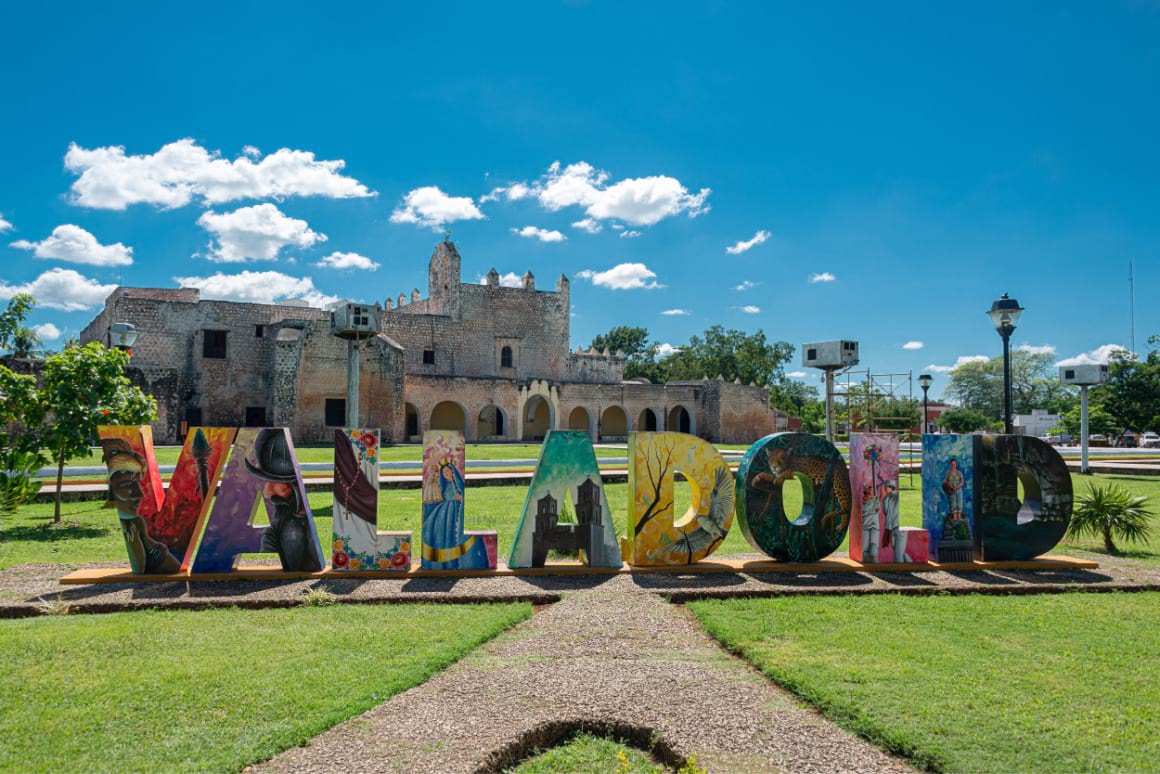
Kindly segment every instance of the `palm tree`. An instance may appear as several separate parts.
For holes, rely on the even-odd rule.
[[[1146,507],[1150,498],[1143,496],[1133,496],[1125,487],[1109,483],[1105,485],[1089,484],[1089,491],[1076,497],[1076,504],[1067,533],[1068,537],[1102,536],[1107,554],[1119,554],[1113,539],[1141,543],[1147,543],[1151,535],[1153,513]]]
[[[39,334],[35,330],[21,326],[15,329],[12,335],[11,343],[13,351],[12,355],[14,359],[29,359],[35,354],[35,350],[41,346],[42,340]]]

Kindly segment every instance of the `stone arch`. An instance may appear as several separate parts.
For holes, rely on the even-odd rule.
[[[421,438],[423,428],[420,414],[412,403],[406,402],[404,408],[404,438],[408,440]]]
[[[469,440],[469,431],[467,421],[467,413],[459,403],[451,401],[443,401],[436,405],[432,411],[429,425],[429,429],[436,430],[454,430],[463,433],[465,440]]]
[[[592,429],[592,420],[591,415],[587,409],[581,406],[577,406],[570,412],[568,420],[568,429],[573,430],[583,431],[591,435]]]
[[[555,426],[552,404],[541,395],[533,395],[524,406],[523,440],[534,441],[543,439],[546,435],[548,430]]]
[[[600,439],[624,438],[628,435],[630,428],[627,414],[620,405],[611,405],[604,410],[601,421]]]
[[[477,440],[506,438],[509,427],[509,422],[506,414],[503,409],[493,404],[489,404],[482,408],[478,416],[478,425]]]
[[[666,428],[668,431],[679,432],[695,435],[696,433],[695,417],[688,409],[683,406],[678,404],[671,409],[668,416]]]
[[[640,414],[637,420],[636,427],[639,432],[646,432],[656,431],[660,430],[657,413],[650,408],[645,408]]]

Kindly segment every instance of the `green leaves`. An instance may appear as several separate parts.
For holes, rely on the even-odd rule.
[[[1102,536],[1108,553],[1118,553],[1114,540],[1147,543],[1151,537],[1153,513],[1147,507],[1150,498],[1142,496],[1133,496],[1127,489],[1112,483],[1104,485],[1089,484],[1088,491],[1077,496],[1067,534],[1069,537]]]

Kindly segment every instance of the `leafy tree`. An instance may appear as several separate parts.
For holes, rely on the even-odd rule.
[[[1119,426],[1116,419],[1100,405],[1089,401],[1089,434],[1103,434],[1110,435],[1115,433]],[[1072,409],[1060,415],[1059,429],[1076,439],[1081,438],[1081,409],[1078,405]]]
[[[770,386],[770,403],[771,407],[802,420],[803,430],[807,432],[819,432],[825,427],[825,402],[819,399],[817,388],[799,380],[784,379]]]
[[[1088,492],[1078,495],[1067,533],[1068,537],[1102,536],[1106,551],[1111,555],[1119,552],[1114,540],[1147,543],[1151,535],[1153,513],[1147,508],[1148,498],[1143,496],[1133,496],[1126,488],[1112,483],[1104,485],[1089,484]]]
[[[776,385],[784,379],[784,364],[791,359],[795,351],[794,346],[784,341],[768,342],[762,329],[751,335],[739,330],[727,330],[718,325],[706,330],[702,336],[694,335],[682,349],[667,359],[669,378],[675,380],[698,380],[705,376],[712,378],[721,374],[728,382],[738,378],[743,383],[754,383],[758,385]]]
[[[1014,413],[1028,414],[1034,408],[1047,408],[1051,409],[1070,408],[1070,402],[1074,397],[1068,389],[1059,385],[1057,376],[1053,371],[1053,355],[1032,353],[1015,349],[1011,352],[1012,374],[1012,396]],[[984,414],[991,419],[1001,419],[1003,410],[1003,360],[1001,356],[987,361],[968,362],[957,367],[951,372],[946,394],[962,406]]]
[[[23,328],[25,318],[35,305],[35,300],[31,295],[23,294],[17,294],[10,299],[4,311],[0,313],[0,350],[7,350],[11,348],[13,338],[19,329]]]
[[[649,342],[649,333],[646,328],[635,326],[616,326],[606,333],[597,335],[588,346],[599,351],[608,350],[614,354],[619,351],[625,355],[624,375],[626,379],[645,377],[655,384],[667,381],[667,366],[665,362],[657,360],[659,344],[655,342]]]
[[[953,433],[967,434],[985,428],[990,422],[989,417],[981,412],[965,407],[959,407],[942,413],[935,423]]]
[[[40,434],[44,413],[43,406],[34,376],[17,374],[6,366],[0,364],[0,512],[10,512],[31,498],[39,489],[39,483],[33,480],[34,472],[48,461],[42,453]]]
[[[60,489],[65,461],[71,456],[88,455],[99,424],[137,424],[152,422],[157,416],[157,401],[130,383],[124,372],[130,357],[127,352],[117,349],[107,349],[99,343],[93,342],[81,347],[69,348],[45,360],[41,399],[51,418],[42,431],[44,447],[50,451],[58,469],[54,524],[60,521]]]
[[[1122,427],[1135,430],[1149,430],[1160,427],[1160,353],[1156,348],[1160,343],[1160,337],[1154,335],[1148,339],[1152,349],[1144,359],[1140,360],[1124,352],[1116,353],[1109,362],[1109,382],[1092,391],[1092,395],[1101,402],[1104,409],[1119,422]]]

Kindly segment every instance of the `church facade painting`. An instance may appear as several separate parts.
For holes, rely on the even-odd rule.
[[[551,430],[542,445],[535,474],[528,489],[507,562],[510,568],[544,567],[550,550],[577,551],[582,562],[593,567],[621,567],[620,550],[594,450],[588,432]]]
[[[732,474],[725,460],[713,445],[692,435],[674,432],[630,433],[628,441],[628,482],[629,496],[625,559],[634,566],[654,566],[692,564],[710,555],[725,539],[733,523],[734,497]],[[688,480],[691,492],[691,504],[687,512],[676,518],[674,508],[674,481],[677,470]]]
[[[411,565],[412,532],[384,532],[378,530],[379,454],[381,435],[377,428],[334,430],[335,447],[331,568],[342,571],[377,570],[408,571]]]
[[[740,462],[736,479],[737,512],[741,529],[749,543],[775,560],[791,562],[813,562],[828,556],[840,546],[847,533],[852,504],[848,469],[839,451],[824,438],[804,433],[779,433],[764,437],[751,446]],[[798,479],[803,495],[803,510],[796,516],[787,515],[783,495],[783,486],[789,479]]]
[[[242,554],[269,553],[276,554],[284,571],[297,572],[316,572],[324,568],[325,560],[289,431],[284,428],[241,428],[237,434],[233,451],[224,473],[193,564],[193,573],[222,573],[234,570]],[[259,506],[265,508],[269,525],[254,525]]]
[[[421,565],[424,570],[482,570],[495,568],[497,557],[497,533],[493,531],[465,531],[465,449],[463,435],[457,431],[445,430],[429,430],[424,434],[422,508],[422,553]]]

